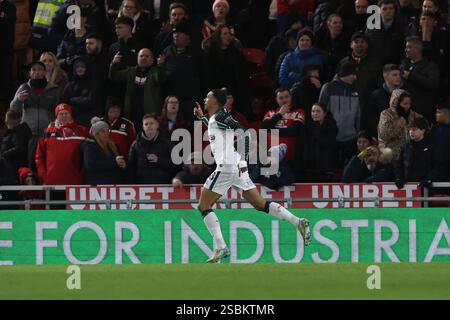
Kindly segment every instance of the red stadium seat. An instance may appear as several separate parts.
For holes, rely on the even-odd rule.
[[[264,63],[265,56],[265,52],[263,50],[255,48],[244,48],[243,50],[245,58],[246,58],[247,62],[248,62],[255,65],[259,68],[262,68]]]

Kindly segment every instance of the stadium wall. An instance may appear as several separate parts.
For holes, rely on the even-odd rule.
[[[217,210],[225,238],[232,252],[229,263],[317,263],[350,262],[437,262],[450,261],[450,234],[449,230],[450,210],[446,208],[390,208],[368,209],[341,209],[327,210],[311,209],[305,210],[293,209],[294,214],[310,219],[313,243],[305,249],[298,231],[287,222],[278,220],[252,209],[226,210]],[[197,210],[169,210],[111,211],[2,211],[0,215],[0,265],[45,264],[102,264],[203,263],[212,252],[212,240]]]

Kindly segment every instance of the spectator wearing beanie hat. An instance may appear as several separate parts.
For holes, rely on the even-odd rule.
[[[338,150],[338,164],[341,168],[350,158],[354,154],[357,135],[360,129],[360,120],[361,114],[359,96],[355,83],[356,79],[356,65],[350,61],[341,65],[338,73],[333,80],[323,85],[319,98],[319,102],[326,108],[327,112],[331,112],[337,123],[338,131],[336,138]]]
[[[233,23],[230,19],[229,15],[230,11],[230,6],[227,0],[215,0],[212,6],[212,11],[213,15],[209,18],[204,21],[202,29],[202,34],[204,39],[209,38],[215,30],[218,25],[225,25],[229,27],[232,34],[234,34],[234,28]]]
[[[101,120],[109,124],[110,130],[111,139],[118,145],[119,149],[119,153],[127,159],[130,146],[136,138],[136,133],[134,124],[129,120],[121,116],[122,103],[118,98],[113,96],[109,96],[106,101],[105,116]]]
[[[302,77],[301,70],[306,65],[316,65],[323,69],[323,55],[313,46],[314,38],[312,31],[308,28],[302,28],[297,35],[297,48],[285,56],[281,65],[279,73],[279,82],[280,86],[290,89],[294,83],[300,81]]]
[[[94,139],[86,141],[83,145],[83,156],[87,177],[86,182],[91,185],[106,184],[119,184],[124,182],[125,170],[127,166],[126,161],[124,156],[120,154],[118,145],[110,138],[110,129],[109,124],[97,117],[94,117],[91,121],[92,125],[90,131]]]
[[[374,91],[382,80],[382,65],[379,58],[374,55],[369,55],[369,41],[366,35],[362,32],[355,32],[352,36],[350,44],[351,52],[349,55],[341,60],[338,65],[339,70],[340,65],[347,62],[353,62],[357,67],[357,79],[355,84],[358,90],[362,112],[363,115],[365,115],[370,94]]]
[[[279,75],[275,70],[276,66],[281,64],[280,58],[283,54],[287,54],[290,50],[294,50],[297,46],[296,38],[298,30],[304,25],[300,18],[296,15],[290,15],[289,18],[288,29],[284,33],[278,34],[272,37],[268,43],[267,47],[265,49],[265,64],[267,72],[272,75]]]
[[[56,106],[55,111],[55,122],[51,124],[45,131],[43,136],[39,140],[35,159],[39,178],[43,185],[73,185],[82,184],[84,181],[81,146],[88,136],[88,132],[87,128],[74,122],[73,115],[72,106],[63,103]]]
[[[46,75],[46,69],[45,64],[39,61],[34,61],[29,67],[29,72],[30,80],[22,85],[18,88],[14,98],[10,104],[10,109],[22,112],[22,122],[27,123],[31,130],[32,136],[28,146],[28,165],[33,171],[35,168],[35,154],[38,141],[45,129],[52,120],[54,107],[59,103],[60,99],[59,89],[56,85],[47,82]]]

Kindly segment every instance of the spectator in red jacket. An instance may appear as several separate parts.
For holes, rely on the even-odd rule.
[[[110,96],[107,98],[105,110],[106,112],[105,117],[101,119],[109,124],[110,128],[110,136],[111,140],[115,142],[118,146],[119,150],[119,154],[122,155],[127,159],[129,150],[131,145],[136,138],[136,132],[135,127],[133,122],[121,116],[122,103],[118,97]]]
[[[39,139],[36,155],[35,159],[39,177],[43,185],[73,185],[82,184],[84,180],[81,145],[88,136],[88,129],[74,122],[72,115],[72,107],[67,104],[58,104],[55,109],[56,120],[44,131],[44,136]]]
[[[287,145],[287,150],[285,158],[288,161],[294,160],[295,150],[299,134],[301,129],[305,123],[305,115],[304,110],[293,105],[292,104],[292,98],[288,88],[278,88],[276,91],[276,100],[279,106],[279,109],[269,110],[265,115],[261,128],[270,130],[275,129],[279,129],[279,144],[283,143]],[[273,144],[271,134],[268,137],[268,148],[277,144]]]

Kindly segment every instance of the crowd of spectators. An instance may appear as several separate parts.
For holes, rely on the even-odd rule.
[[[407,181],[428,185],[434,181],[450,181],[450,45],[449,4],[447,0],[262,0],[258,1],[228,0],[65,0],[0,0],[0,94],[6,126],[1,132],[0,159],[0,185],[41,183],[49,185],[98,184],[149,184],[172,183],[176,188],[188,183],[202,183],[213,168],[201,162],[201,153],[184,154],[184,163],[176,164],[170,159],[175,142],[170,138],[175,129],[183,129],[195,138],[193,108],[212,88],[227,88],[226,108],[244,127],[269,130],[267,151],[278,154],[279,172],[271,176],[252,170],[252,178],[273,188],[296,182],[394,182],[401,189]],[[366,11],[370,5],[379,5],[379,26],[369,27],[370,14]],[[270,139],[273,129],[279,130],[279,144],[273,145]],[[71,17],[70,5],[80,6],[79,17]],[[22,198],[39,197],[39,194],[22,194]]]

